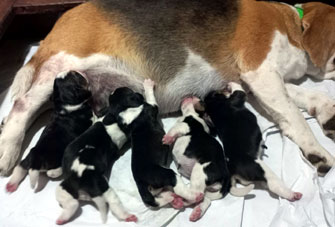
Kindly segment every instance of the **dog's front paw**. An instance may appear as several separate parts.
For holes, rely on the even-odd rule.
[[[293,192],[291,196],[288,200],[292,202],[300,200],[302,197],[303,196],[302,193],[298,192]]]
[[[17,190],[18,187],[21,182],[25,177],[26,176],[28,171],[25,169],[20,165],[19,165],[15,167],[10,179],[6,186],[6,191],[10,193],[11,193]]]
[[[202,211],[199,205],[195,207],[192,212],[189,219],[190,221],[194,222],[200,219],[202,215]]]
[[[331,118],[327,120],[323,123],[321,123],[323,131],[325,135],[333,140],[335,140],[335,112],[334,114]]]
[[[308,110],[308,113],[316,118],[320,125],[325,135],[333,140],[335,140],[335,101],[327,97],[321,100],[319,99],[313,103],[315,104]]]
[[[143,83],[143,86],[146,88],[153,88],[155,84],[155,82],[153,80],[149,79],[145,79]]]
[[[60,166],[59,168],[53,169],[48,170],[47,172],[47,176],[51,178],[57,178],[61,176],[62,174],[62,169]]]
[[[9,193],[15,192],[17,190],[18,186],[18,184],[11,183],[7,183],[6,186],[6,191]]]
[[[310,161],[310,162],[317,170],[319,176],[324,176],[332,167],[335,163],[335,161],[333,157],[329,154],[329,156],[327,153],[327,157],[322,156],[319,154],[308,154],[306,158]]]
[[[165,135],[164,136],[162,140],[163,144],[169,145],[173,144],[176,138],[173,136],[171,136],[167,134]]]
[[[180,209],[184,207],[184,205],[183,198],[173,193],[172,195],[174,199],[172,199],[174,200],[170,203],[172,207],[176,209]]]
[[[138,219],[135,215],[131,215],[125,219],[125,222],[137,222],[138,220]]]

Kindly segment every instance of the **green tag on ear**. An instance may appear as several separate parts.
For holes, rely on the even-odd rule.
[[[304,11],[301,4],[297,4],[293,7],[295,7],[299,15],[300,19],[302,19],[304,15]]]

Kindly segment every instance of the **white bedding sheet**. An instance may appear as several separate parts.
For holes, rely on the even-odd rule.
[[[285,137],[281,136],[277,128],[270,122],[264,118],[256,111],[250,107],[256,115],[263,131],[268,149],[265,151],[264,160],[278,176],[282,178],[288,186],[303,193],[303,198],[299,201],[293,203],[280,199],[263,189],[256,189],[244,198],[238,198],[229,195],[223,199],[213,202],[202,219],[195,223],[189,222],[188,218],[193,209],[187,208],[179,212],[171,208],[163,208],[157,211],[149,210],[142,204],[132,177],[130,167],[130,152],[128,152],[117,161],[113,168],[110,184],[117,192],[125,206],[139,218],[138,224],[119,222],[109,213],[107,225],[120,226],[160,226],[179,227],[190,226],[233,227],[237,226],[250,227],[310,227],[335,226],[335,169],[331,170],[325,178],[318,178],[314,168],[304,161],[297,146]],[[41,191],[35,193],[30,187],[28,177],[23,181],[17,191],[11,194],[5,193],[5,188],[8,178],[0,178],[0,227],[35,227],[56,226],[55,221],[61,210],[55,199],[55,188],[60,181],[49,181]],[[95,207],[88,203],[84,203],[73,220],[65,226],[106,226],[101,223],[100,216]],[[311,118],[308,122],[321,144],[330,152],[335,153],[335,144],[323,134],[315,119]],[[35,144],[47,119],[47,113],[34,124],[25,143],[31,147]],[[301,85],[307,87],[313,87],[326,92],[335,98],[335,82],[327,81],[319,83],[308,80]],[[0,97],[0,119],[8,114],[11,105],[8,92],[4,92]],[[163,119],[166,131],[174,124],[175,118]],[[37,47],[33,47],[28,55],[27,60],[36,51]],[[48,178],[44,177],[41,182],[46,182]],[[305,114],[306,118],[310,117]]]

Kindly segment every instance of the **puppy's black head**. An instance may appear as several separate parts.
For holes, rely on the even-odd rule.
[[[246,100],[246,93],[242,91],[238,90],[236,90],[228,97],[227,97],[221,92],[217,91],[213,91],[207,94],[207,95],[204,100],[206,107],[213,107],[218,105],[222,105],[229,106],[239,107],[243,106]]]
[[[76,105],[81,103],[85,101],[91,97],[91,93],[88,87],[88,81],[83,76],[83,75],[75,71],[70,71],[59,74],[56,78],[54,82],[54,87],[52,97],[53,102],[54,101],[55,105]]]
[[[227,102],[227,97],[223,94],[218,91],[212,91],[208,93],[205,98],[204,101],[206,107],[215,105],[214,106],[218,104],[223,104]]]
[[[125,87],[120,87],[122,88],[118,88],[110,95],[109,99],[109,103],[110,107],[114,109],[119,109],[117,110],[122,111],[128,108],[134,107],[138,107],[144,103],[144,97],[140,94],[136,92],[135,92],[129,88]]]

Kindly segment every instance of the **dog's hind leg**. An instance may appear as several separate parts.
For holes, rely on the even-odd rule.
[[[106,178],[99,174],[94,171],[85,171],[86,179],[85,186],[83,189],[90,196],[97,206],[100,212],[103,223],[107,222],[107,208],[106,204],[108,203],[109,207],[111,211],[119,220],[123,220],[129,222],[133,221],[136,222],[137,218],[136,216],[128,213],[123,206],[119,198],[112,188],[110,187]]]
[[[31,167],[32,154],[29,152],[27,156],[20,162],[20,164],[15,167],[10,179],[6,186],[6,191],[8,192],[12,192],[16,191],[19,185],[26,176],[28,173],[28,171]]]
[[[290,98],[284,84],[284,82],[280,75],[275,72],[268,69],[269,65],[263,65],[256,71],[250,71],[241,75],[241,79],[246,83],[261,105],[279,126],[283,134],[293,140],[300,148],[307,159],[316,167],[319,174],[322,175],[326,174],[335,163],[335,159],[322,147],[316,139],[300,111]]]
[[[168,204],[173,202],[175,198],[172,192],[170,191],[164,191],[160,193],[155,197],[155,200],[159,207],[162,207]]]
[[[298,200],[300,200],[302,196],[302,193],[296,192],[294,192],[290,189],[285,186],[283,181],[280,179],[278,177],[263,161],[258,159],[256,161],[261,167],[264,171],[264,173],[267,185],[270,191],[276,194],[281,197],[286,199],[292,202]]]
[[[79,206],[79,201],[76,199],[60,185],[56,188],[56,198],[62,208],[63,209],[61,214],[58,218],[56,222],[56,224],[60,225],[64,224],[69,221],[69,220],[74,214],[78,208]]]
[[[103,194],[103,196],[108,203],[111,211],[119,220],[123,220],[127,222],[137,222],[137,217],[134,215],[127,212],[123,206],[119,198],[112,188],[108,187],[110,188]]]
[[[310,89],[305,88],[292,84],[286,83],[285,85],[289,95],[298,107],[303,109],[307,111],[310,115],[315,117],[323,130],[324,134],[334,140],[335,140],[335,101],[326,94],[321,92]]]
[[[20,183],[25,177],[26,176],[28,171],[21,166],[19,165],[15,167],[12,175],[9,181],[6,185],[6,191],[8,192],[12,192],[16,191]]]
[[[58,167],[60,168],[53,169],[49,169],[46,174],[47,174],[48,177],[53,178],[57,178],[61,176],[63,172],[62,171],[62,167]]]
[[[195,206],[189,218],[190,221],[194,222],[200,219],[204,214],[210,205],[211,204],[211,200],[205,196],[202,202]]]
[[[6,123],[3,128],[0,138],[0,175],[7,175],[11,169],[15,164],[20,154],[21,147],[25,134],[25,132],[32,122],[33,116],[39,109],[48,99],[52,92],[54,76],[50,76],[48,77],[43,77],[43,79],[38,79],[34,82],[26,93],[16,99],[8,117]]]
[[[212,201],[215,200],[221,199],[223,196],[221,192],[221,191],[212,192],[206,191],[205,193],[205,197],[206,197]]]
[[[92,201],[96,204],[98,210],[99,210],[101,217],[103,223],[106,223],[107,219],[107,215],[108,209],[107,210],[107,205],[106,201],[107,202],[103,196],[97,196],[93,198],[92,197]]]
[[[204,193],[206,188],[206,184],[207,176],[204,170],[206,166],[207,166],[211,163],[206,163],[202,164],[198,163],[195,163],[194,167],[193,167],[190,179],[191,186],[191,190],[192,189],[198,192]]]
[[[173,188],[174,192],[178,195],[186,200],[188,200],[182,204],[187,206],[191,204],[200,202],[204,198],[204,194],[206,186],[206,180],[207,176],[204,172],[204,168],[209,164],[207,163],[206,163],[202,165],[198,163],[196,163],[193,168],[192,171],[190,179],[191,184],[190,187],[187,186],[177,174],[176,177],[176,184]],[[177,196],[176,199],[172,204],[174,206],[177,208],[180,208],[179,202]]]
[[[200,201],[203,199],[204,193],[199,191],[195,191],[193,190],[189,187],[182,181],[181,177],[176,174],[175,176],[176,178],[176,182],[174,187],[173,188],[173,189],[176,194],[190,202],[195,203]]]
[[[187,123],[181,122],[177,122],[168,132],[163,138],[162,140],[163,144],[167,144],[169,145],[173,143],[174,143],[177,138],[182,136],[190,132],[190,129]]]
[[[157,104],[154,94],[154,83],[155,85],[154,81],[153,81],[149,79],[145,79],[143,83],[145,99],[146,99],[146,102],[153,106],[157,106]]]

